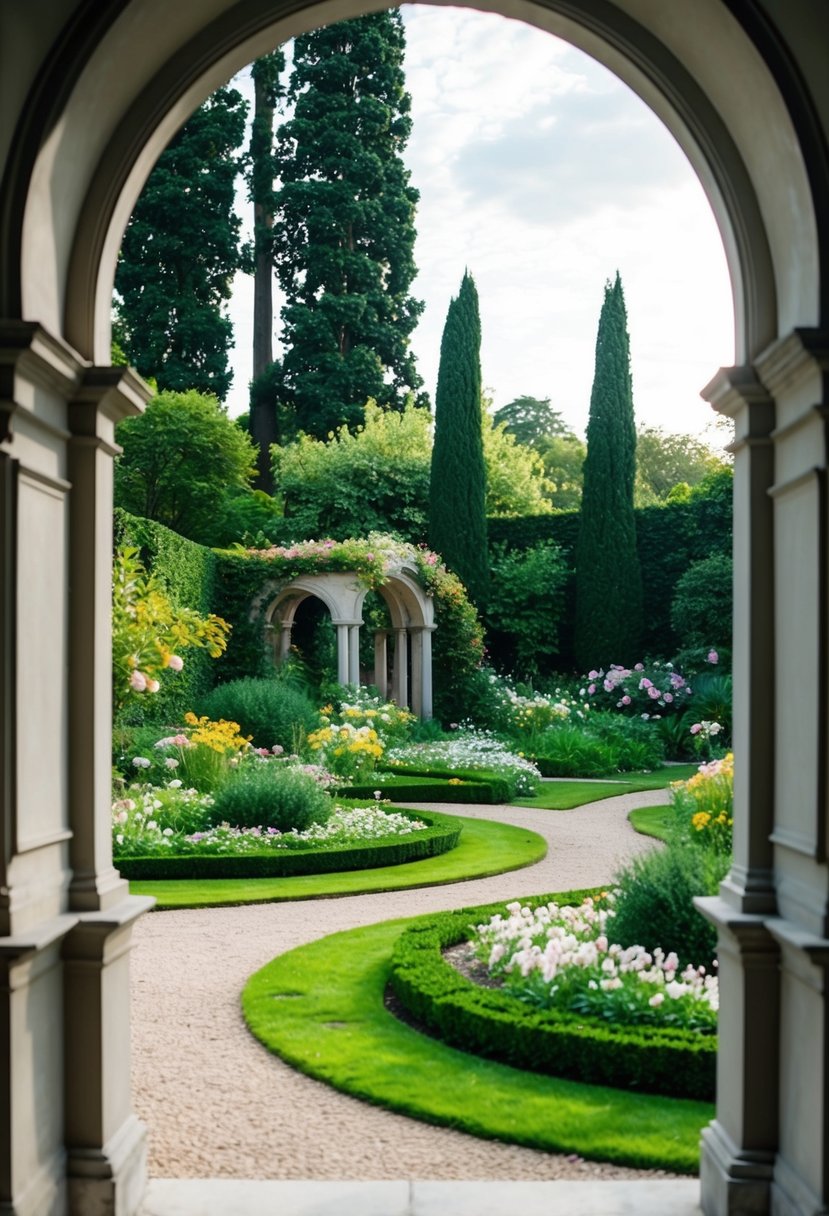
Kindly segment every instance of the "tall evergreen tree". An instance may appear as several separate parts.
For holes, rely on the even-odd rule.
[[[247,105],[239,92],[225,87],[212,95],[182,128],[159,159],[137,203],[124,236],[115,279],[115,336],[126,355],[143,375],[155,378],[161,390],[210,392],[223,399],[232,381],[227,355],[232,342],[232,324],[224,310],[235,271],[241,267],[239,236],[241,222],[234,212],[235,180],[241,168],[240,158],[234,154],[243,142]]]
[[[430,474],[429,542],[463,581],[476,605],[480,607],[486,604],[489,576],[486,513],[486,476],[482,442],[480,346],[481,330],[477,290],[470,274],[465,272],[458,296],[451,300],[442,336],[435,402],[435,435]]]
[[[636,437],[633,406],[627,317],[621,280],[618,271],[614,283],[607,282],[597,335],[595,367],[588,425],[583,494],[576,554],[576,599],[575,644],[576,659],[582,669],[636,661],[642,630],[642,585],[636,542],[634,496]]]
[[[342,425],[359,426],[367,399],[401,410],[407,396],[422,386],[408,342],[423,306],[408,293],[416,272],[413,259],[415,206],[418,198],[401,157],[411,129],[409,96],[403,85],[404,30],[399,12],[394,9],[335,24],[296,38],[288,100],[294,104],[293,116],[278,129],[276,144],[277,190],[275,200],[274,263],[284,295],[281,374],[271,382],[280,404],[293,412],[295,428],[321,438]]]
[[[254,208],[254,291],[252,384],[250,418],[250,432],[257,447],[257,487],[269,493],[273,491],[270,449],[279,439],[276,411],[269,388],[273,358],[273,244],[275,163],[274,158],[274,125],[276,108],[281,96],[281,76],[285,68],[285,53],[279,49],[253,62],[251,71],[254,84],[254,114],[250,138],[249,193]]]

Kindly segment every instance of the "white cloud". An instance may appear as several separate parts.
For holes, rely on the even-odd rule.
[[[575,430],[585,426],[593,371],[594,342],[605,279],[621,271],[628,306],[636,411],[642,421],[677,430],[702,431],[712,416],[697,392],[718,367],[734,358],[730,289],[720,239],[701,186],[672,137],[639,99],[599,64],[556,38],[515,21],[469,10],[406,5],[407,86],[412,96],[413,130],[407,153],[413,183],[420,191],[415,259],[420,270],[412,291],[427,304],[412,341],[428,392],[434,391],[441,334],[450,297],[457,292],[465,267],[474,275],[482,304],[482,375],[500,405],[523,393],[552,398]],[[245,409],[249,374],[249,311],[238,291],[232,304],[239,345],[232,413]]]

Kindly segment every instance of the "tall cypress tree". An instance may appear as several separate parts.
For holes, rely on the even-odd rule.
[[[244,138],[247,106],[239,91],[222,87],[199,108],[162,153],[141,194],[124,235],[115,280],[116,293],[114,335],[128,358],[144,376],[154,377],[160,389],[183,391],[194,389],[224,399],[232,379],[227,357],[233,339],[231,322],[225,311],[235,271],[241,268],[240,221],[234,210],[236,177],[241,172],[241,159],[236,153]]]
[[[486,478],[482,437],[480,348],[481,330],[477,290],[470,274],[465,272],[458,296],[451,300],[442,336],[435,402],[435,433],[430,476],[429,527],[430,544],[460,577],[478,608],[486,604],[489,576],[486,513]]]
[[[612,662],[629,663],[636,661],[642,630],[642,585],[637,549],[634,509],[635,449],[636,442],[626,310],[619,272],[613,283],[607,282],[597,335],[594,379],[591,396],[580,523],[576,551],[576,593],[575,654],[581,668],[605,666]]]
[[[296,38],[288,99],[294,115],[277,130],[276,163],[279,182],[274,205],[273,249],[276,273],[284,295],[281,374],[270,381],[279,405],[293,411],[295,427],[322,439],[342,425],[359,426],[367,399],[401,410],[408,395],[422,387],[408,342],[423,306],[408,293],[416,272],[413,259],[415,205],[419,197],[401,157],[412,126],[403,70],[404,32],[399,11],[391,10],[337,23]]]

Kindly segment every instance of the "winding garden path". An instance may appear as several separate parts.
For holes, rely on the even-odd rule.
[[[333,1179],[476,1179],[645,1178],[650,1172],[598,1164],[482,1140],[452,1130],[432,1126],[365,1104],[300,1074],[266,1051],[247,1031],[240,1009],[240,993],[248,976],[279,954],[340,930],[398,917],[546,892],[606,884],[621,862],[652,848],[654,842],[633,832],[626,817],[632,807],[665,803],[664,789],[617,796],[569,811],[493,806],[429,807],[523,826],[544,835],[550,844],[547,858],[531,867],[493,877],[438,887],[331,899],[161,912],[145,916],[136,927],[132,966],[133,1087],[136,1112],[150,1126],[150,1174],[162,1178]]]

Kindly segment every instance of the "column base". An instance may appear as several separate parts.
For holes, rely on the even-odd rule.
[[[829,1208],[820,1199],[779,1156],[775,1165],[772,1192],[771,1210],[772,1216],[829,1216]]]
[[[705,1216],[769,1216],[771,1185],[773,1177],[775,1153],[769,1152],[739,1150],[718,1121],[714,1121],[703,1130],[700,1173],[701,1189],[701,1205]]]
[[[12,1201],[0,1201],[0,1216],[64,1216],[66,1207],[65,1157],[61,1152],[39,1170],[23,1192]]]
[[[147,1159],[146,1126],[132,1114],[118,1131],[102,1149],[69,1149],[67,1161],[68,1187],[68,1216],[137,1216],[143,1201],[147,1180]]]

